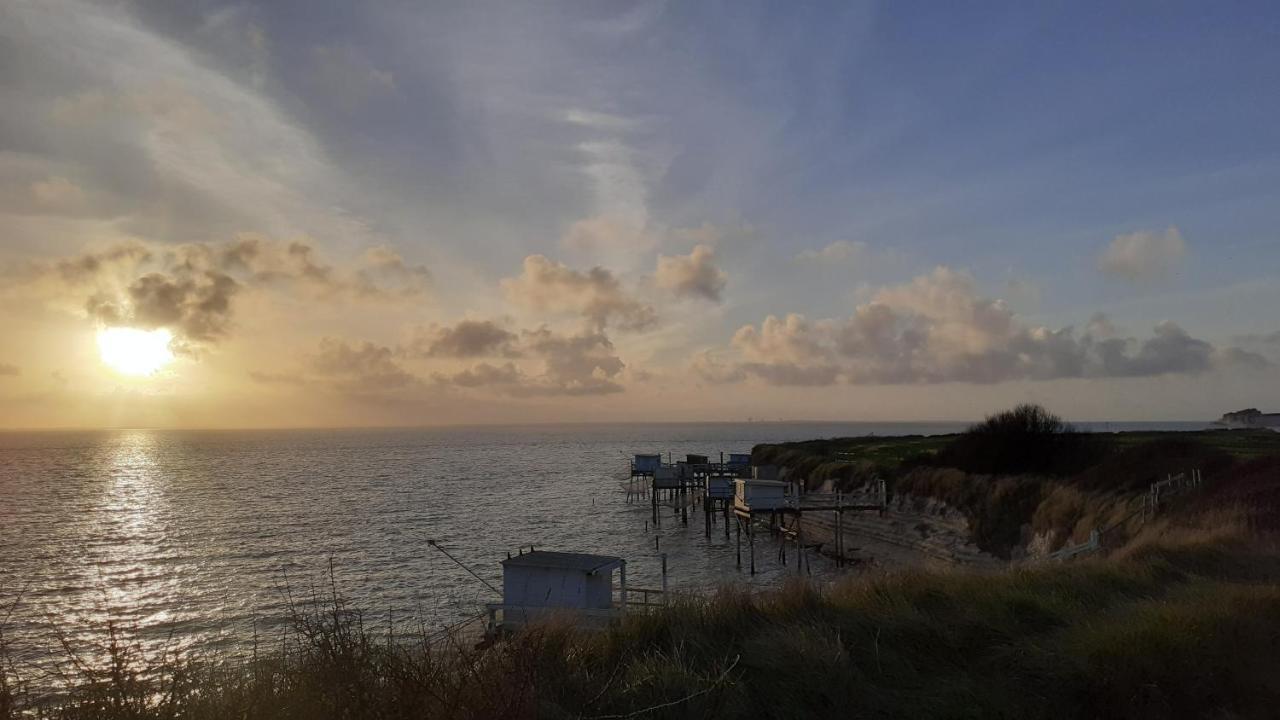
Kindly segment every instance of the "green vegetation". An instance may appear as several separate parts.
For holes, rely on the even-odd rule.
[[[790,443],[757,445],[752,452],[752,463],[759,465],[776,465],[790,468],[795,476],[806,478],[810,489],[815,488],[827,480],[837,480],[842,487],[853,486],[876,475],[888,476],[894,473],[907,462],[934,454],[954,440],[955,435],[921,436],[916,435],[883,437],[873,436],[816,440]]]
[[[925,464],[958,469],[970,473],[1009,475],[1039,474],[1044,475],[1060,475],[1081,470],[1095,463],[1106,451],[1096,436],[1078,432],[1059,417],[1037,405],[1023,404],[1010,410],[994,414],[967,429],[931,457],[920,459]]]
[[[827,483],[846,491],[876,476],[887,478],[893,494],[941,500],[967,516],[975,545],[998,556],[1007,557],[1039,535],[1055,532],[1059,542],[1083,541],[1093,529],[1115,528],[1126,537],[1138,529],[1133,519],[1142,495],[1154,481],[1195,468],[1211,479],[1234,471],[1241,463],[1280,454],[1280,433],[1264,430],[1214,430],[1187,432],[1078,433],[1054,415],[1037,406],[1024,405],[992,416],[957,435],[893,438],[848,438],[756,446],[752,459],[788,467],[811,491]]]

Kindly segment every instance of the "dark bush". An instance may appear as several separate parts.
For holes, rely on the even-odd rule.
[[[1075,473],[1097,462],[1103,451],[1103,444],[1086,433],[1079,433],[1069,424],[1039,405],[1023,404],[1012,409],[995,414],[972,426],[927,461],[931,466],[952,467],[973,473],[1000,475],[1011,474],[1032,474],[1061,475]]]

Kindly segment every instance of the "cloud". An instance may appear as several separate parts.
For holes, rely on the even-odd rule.
[[[942,266],[906,284],[882,289],[845,319],[810,320],[799,314],[767,317],[759,326],[747,325],[736,331],[731,343],[739,358],[734,364],[704,369],[703,376],[727,378],[754,377],[768,384],[789,385],[931,383],[954,382],[987,383],[1081,377],[1141,377],[1174,374],[1192,375],[1231,365],[1259,366],[1265,358],[1233,348],[1219,348],[1193,337],[1173,322],[1160,322],[1148,339],[1122,338],[1104,315],[1094,315],[1083,335],[1070,328],[1025,327],[1001,300],[981,297],[971,276]]]
[[[572,334],[559,334],[545,327],[522,332],[520,338],[520,353],[540,366],[534,374],[510,362],[500,365],[482,363],[455,373],[437,373],[432,376],[437,383],[468,388],[483,388],[514,396],[579,396],[609,394],[625,390],[618,381],[625,365],[617,355],[611,342],[603,333],[591,332]]]
[[[27,177],[32,209],[51,215],[93,214],[99,224],[151,239],[178,241],[210,240],[247,227],[281,237],[305,234],[325,242],[340,240],[366,246],[385,241],[358,212],[372,203],[368,193],[338,164],[331,162],[331,152],[298,118],[313,122],[316,118],[288,111],[265,90],[265,63],[268,55],[264,33],[249,15],[225,9],[206,13],[199,28],[185,35],[145,18],[131,3],[49,2],[0,4],[0,26],[22,30],[4,33],[6,57],[22,61],[5,63],[5,82],[0,84],[0,106],[6,107],[4,146],[23,149],[45,172]],[[341,52],[317,56],[317,67],[326,70],[344,61]]]
[[[1144,231],[1116,236],[1099,258],[1098,267],[1103,273],[1131,281],[1142,281],[1164,277],[1174,270],[1186,253],[1187,246],[1178,228],[1171,226],[1162,233]]]
[[[31,196],[36,206],[42,209],[69,212],[78,209],[84,201],[84,191],[76,184],[64,177],[59,176],[33,182],[30,187]]]
[[[509,390],[523,386],[527,381],[526,376],[512,363],[508,362],[501,366],[497,366],[487,363],[480,363],[473,367],[453,374],[438,373],[433,376],[438,383],[449,384],[464,388],[487,387]]]
[[[515,278],[503,279],[502,286],[509,302],[534,310],[579,314],[599,332],[612,322],[621,330],[642,330],[656,325],[657,317],[653,308],[634,299],[624,290],[618,278],[609,271],[598,266],[584,272],[575,270],[540,255],[532,255],[525,258],[522,274]]]
[[[462,320],[452,326],[433,325],[416,333],[405,350],[410,354],[432,358],[518,357],[520,352],[516,345],[518,336],[497,323],[489,320]]]
[[[643,226],[633,220],[618,216],[602,215],[579,220],[570,225],[561,241],[564,247],[571,250],[594,252],[607,252],[616,251],[639,252],[653,249],[659,242],[658,236],[647,232]]]
[[[1246,344],[1280,345],[1280,331],[1275,331],[1270,333],[1256,334],[1249,334],[1237,336],[1235,339],[1236,343]]]
[[[232,325],[235,298],[245,290],[303,292],[319,300],[405,301],[423,298],[429,286],[429,274],[424,267],[408,265],[395,251],[381,247],[372,248],[344,267],[329,264],[311,244],[300,240],[283,242],[246,234],[231,242],[172,245],[126,241],[67,257],[31,262],[13,278],[19,290],[58,301],[76,297],[89,318],[105,325],[131,325],[172,330],[180,346],[214,342],[227,335]]]
[[[145,328],[169,328],[181,341],[212,342],[225,335],[231,321],[231,298],[241,289],[241,285],[228,275],[214,270],[194,271],[179,267],[171,274],[153,272],[139,277],[126,288],[127,301],[123,303],[95,294],[86,302],[86,310],[90,317],[106,325],[127,325]]]
[[[21,370],[18,366],[11,364],[0,362],[0,376],[17,376],[21,374]]]
[[[544,327],[523,333],[522,341],[530,352],[543,358],[545,362],[544,378],[548,386],[557,394],[600,394],[620,392],[623,388],[613,380],[626,367],[615,352],[613,344],[603,333],[584,333],[572,335],[559,335]]]
[[[366,341],[354,343],[332,338],[324,338],[320,343],[318,352],[310,358],[309,367],[320,376],[335,380],[341,390],[356,393],[373,393],[402,390],[420,385],[419,378],[402,368],[395,360],[394,349]]]
[[[724,361],[714,350],[703,350],[695,354],[690,364],[690,369],[697,378],[713,384],[735,383],[746,379],[747,373],[740,365]]]
[[[305,378],[296,373],[279,372],[249,371],[249,377],[254,381],[262,384],[275,385],[302,385],[306,383]]]
[[[659,256],[655,278],[657,286],[673,291],[677,296],[699,297],[719,303],[727,278],[727,274],[714,265],[715,253],[711,246],[703,244],[695,247],[689,255],[681,256]]]
[[[350,298],[385,300],[422,298],[430,288],[431,274],[425,266],[408,264],[396,251],[384,246],[371,247],[346,268],[338,268],[323,259],[316,247],[305,241],[280,242],[252,234],[243,234],[233,242],[220,246],[206,246],[216,262],[229,270],[243,269],[259,284],[300,284],[314,290],[318,296],[337,299]]]

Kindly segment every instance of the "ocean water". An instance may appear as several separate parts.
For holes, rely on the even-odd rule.
[[[622,485],[631,453],[748,452],[755,443],[854,435],[934,434],[962,429],[955,423],[727,423],[493,427],[387,430],[218,431],[125,430],[0,433],[0,629],[14,654],[33,659],[52,648],[57,633],[75,642],[99,640],[109,619],[127,637],[146,647],[240,649],[253,634],[278,626],[290,602],[329,592],[330,568],[339,592],[372,622],[440,626],[473,616],[499,597],[426,541],[432,538],[476,574],[501,587],[500,560],[522,547],[608,554],[627,558],[630,586],[659,587],[661,571],[654,538],[667,556],[671,587],[702,591],[725,583],[776,584],[796,567],[782,568],[770,549],[757,548],[757,576],[735,569],[734,544],[718,527],[707,541],[701,513],[691,513],[688,527],[666,509],[661,528],[651,528],[648,500],[628,504]],[[1203,423],[1112,424],[1095,429],[1194,429]],[[836,571],[827,560],[814,560],[813,573],[826,578]]]

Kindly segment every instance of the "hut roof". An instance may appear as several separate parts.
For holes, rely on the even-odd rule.
[[[590,574],[622,565],[623,559],[617,557],[579,553],[547,551],[533,551],[505,559],[500,563],[504,566],[549,568],[579,571]]]

